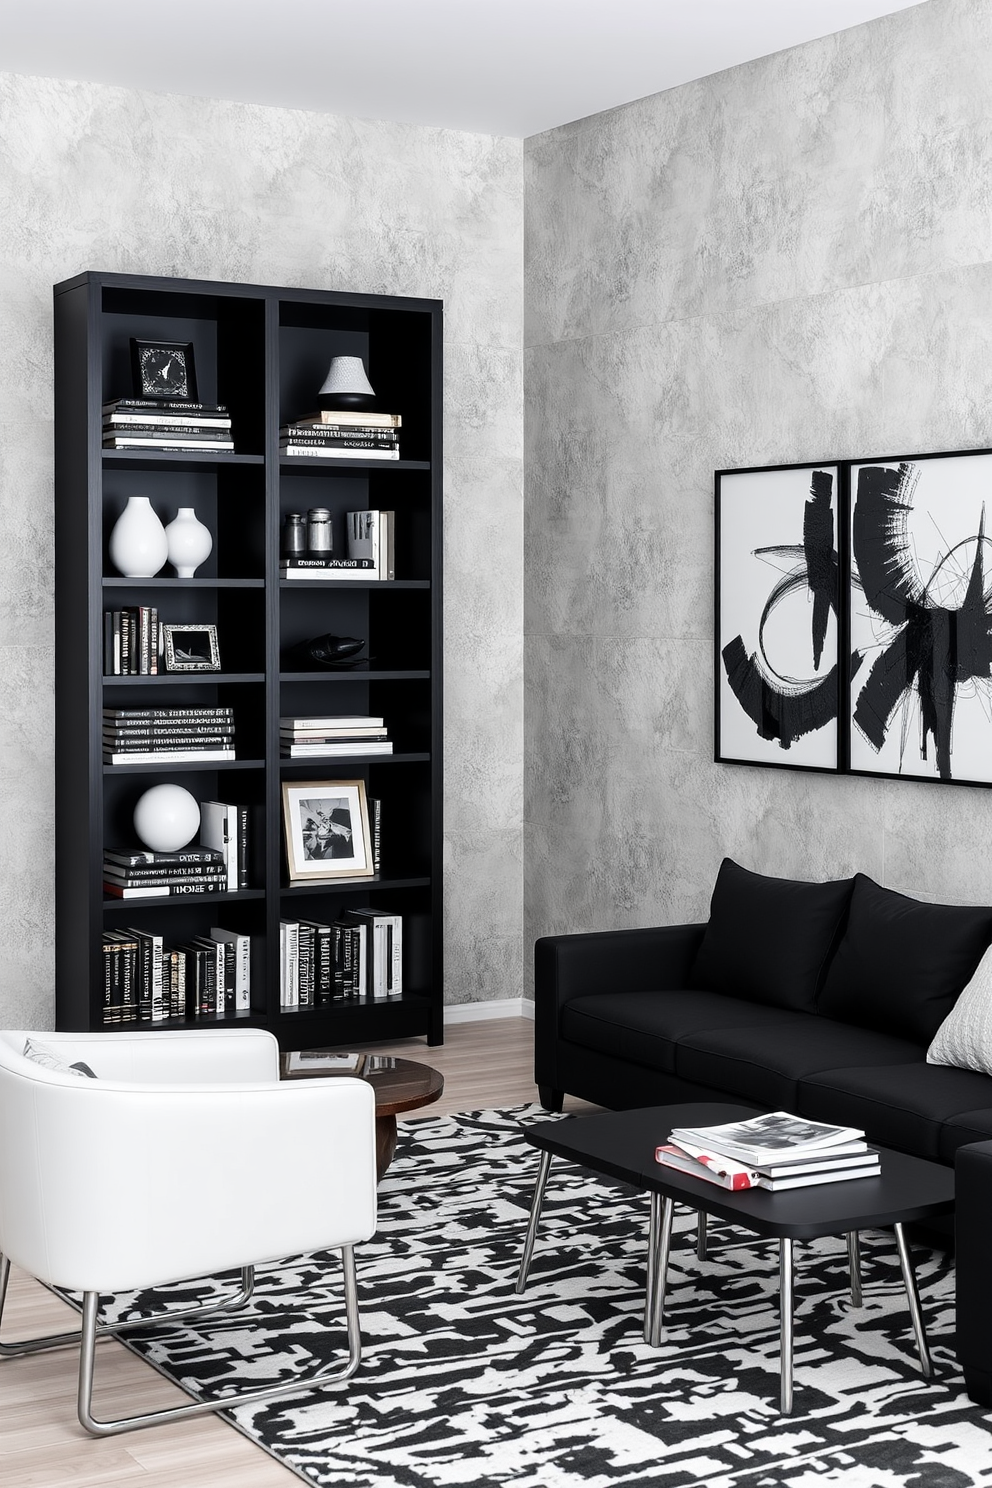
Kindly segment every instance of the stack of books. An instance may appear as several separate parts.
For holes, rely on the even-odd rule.
[[[309,414],[298,420],[283,425],[280,430],[280,447],[283,454],[292,457],[313,457],[325,459],[399,460],[399,441],[400,415],[359,411],[335,410]]]
[[[110,1025],[139,1022],[159,1023],[188,1016],[229,1017],[250,1011],[250,937],[214,926],[207,936],[197,937],[187,945],[172,948],[164,946],[162,935],[133,927],[103,935],[104,985],[103,1024]]]
[[[656,1148],[655,1159],[663,1165],[730,1190],[760,1188],[773,1192],[875,1176],[881,1172],[878,1151],[868,1146],[863,1130],[814,1122],[781,1111],[743,1121],[710,1127],[673,1129],[668,1144]]]
[[[106,765],[203,762],[235,759],[233,709],[229,707],[156,708],[104,708],[102,729],[103,761]]]
[[[157,675],[159,668],[159,620],[157,608],[142,606],[104,612],[104,675]]]
[[[299,1011],[329,1003],[371,998],[381,1000],[402,994],[403,931],[402,916],[369,909],[352,909],[332,924],[304,920],[280,922],[280,1004],[284,1011]]]
[[[105,895],[121,899],[135,899],[166,896],[173,897],[222,892],[227,889],[228,870],[222,852],[206,846],[193,846],[174,852],[160,852],[138,849],[106,849],[104,853],[103,878]]]
[[[289,758],[364,755],[387,755],[393,753],[393,744],[388,738],[383,718],[365,715],[342,716],[333,715],[324,717],[280,717],[280,745],[282,757]]]
[[[155,450],[177,452],[213,452],[234,450],[230,417],[224,405],[211,405],[180,400],[170,401],[121,398],[103,404],[103,448],[113,450]]]
[[[295,555],[283,558],[280,564],[280,577],[285,580],[340,580],[377,581],[395,579],[395,512],[375,509],[345,513],[347,556],[343,558],[331,556]]]

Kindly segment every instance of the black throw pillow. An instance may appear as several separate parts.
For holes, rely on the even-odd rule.
[[[832,963],[817,1008],[822,1015],[928,1045],[992,941],[992,909],[926,904],[882,887],[861,873],[856,878],[846,930]]]
[[[851,879],[817,884],[769,877],[748,871],[726,858],[721,865],[711,901],[710,919],[691,972],[691,986],[794,1011],[815,1012],[817,996],[851,896]]]

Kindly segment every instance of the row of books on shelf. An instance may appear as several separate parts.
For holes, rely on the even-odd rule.
[[[311,553],[285,553],[280,562],[280,576],[286,580],[386,580],[395,579],[395,512],[390,510],[365,509],[345,513],[346,557],[337,557],[331,552],[319,555]]]
[[[160,650],[160,623],[157,607],[140,606],[104,611],[104,674],[109,676],[158,675]]]
[[[250,1010],[250,936],[217,927],[178,946],[165,946],[163,935],[133,927],[104,933],[102,941],[104,980],[103,1024],[116,1025],[139,1022],[159,1023],[171,1018],[233,1016]]]
[[[775,1112],[742,1121],[707,1127],[683,1127],[672,1129],[668,1143],[656,1148],[655,1159],[664,1166],[732,1191],[758,1188],[773,1192],[875,1176],[881,1172],[878,1151],[867,1144],[863,1130],[807,1120],[786,1112]]]
[[[284,758],[302,758],[353,755],[357,753],[384,755],[393,754],[393,743],[389,740],[383,717],[368,715],[333,715],[324,717],[280,717],[280,752]]]
[[[181,452],[214,451],[234,451],[231,418],[224,404],[211,405],[181,400],[167,401],[120,398],[103,404],[102,441],[104,449],[116,450],[143,449]]]
[[[104,765],[135,764],[205,762],[235,759],[235,725],[231,706],[154,709],[103,709],[102,744]]]
[[[400,456],[399,445],[400,415],[359,410],[322,410],[284,424],[280,429],[280,450],[286,456],[331,459],[359,459],[398,460]]]
[[[361,908],[346,911],[339,919],[330,924],[307,920],[280,920],[280,1001],[282,1009],[295,1011],[333,1002],[365,998],[384,999],[402,994],[403,940],[402,915]]]
[[[125,848],[104,849],[103,886],[106,895],[124,900],[166,896],[175,897],[235,891],[249,887],[249,811],[246,805],[208,801],[200,801],[200,843],[172,852]]]

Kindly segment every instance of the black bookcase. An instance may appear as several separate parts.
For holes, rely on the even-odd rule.
[[[136,924],[177,944],[218,924],[252,937],[251,1011],[226,1019],[268,1027],[286,1049],[425,1035],[432,1045],[443,1038],[441,899],[442,836],[441,439],[442,306],[438,301],[87,272],[54,288],[56,419],[56,618],[57,1026],[64,1030],[103,1030],[102,932]],[[144,789],[172,780],[201,798],[247,803],[251,821],[251,887],[236,893],[119,902],[104,896],[103,847],[136,843],[130,814]],[[279,921],[296,917],[331,922],[349,907],[373,907],[404,916],[403,995],[337,1003],[291,1012],[280,1008]],[[193,343],[200,401],[226,403],[232,414],[235,453],[108,452],[102,448],[101,404],[132,393],[128,345],[132,337]],[[289,886],[284,846],[281,782],[363,778],[369,795],[382,801],[381,866],[378,878]],[[279,425],[310,412],[332,355],[361,355],[383,410],[403,415],[399,461],[323,460],[280,456]],[[233,705],[238,759],[229,763],[109,767],[102,764],[102,708]],[[282,516],[317,506],[332,510],[336,551],[343,551],[345,511],[372,507],[396,512],[395,581],[281,581],[279,567]],[[103,676],[103,612],[155,604],[163,621],[217,624],[223,671],[119,678]],[[147,495],[164,523],[188,505],[213,533],[213,552],[194,578],[122,579],[108,559],[108,535],[128,496]],[[290,761],[280,759],[280,715],[382,714],[395,748],[392,756]],[[351,671],[298,671],[287,655],[296,642],[325,633],[367,638],[368,667]],[[187,1016],[182,1026],[209,1026],[222,1020]]]

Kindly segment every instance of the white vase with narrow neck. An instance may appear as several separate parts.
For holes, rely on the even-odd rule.
[[[180,507],[176,517],[165,529],[168,548],[168,559],[175,567],[179,578],[192,578],[197,567],[205,561],[212,549],[212,537],[208,528],[198,520],[192,507]]]
[[[124,577],[152,577],[163,567],[168,555],[168,545],[164,527],[151,505],[149,497],[131,496],[112,530],[109,541],[110,560]]]

